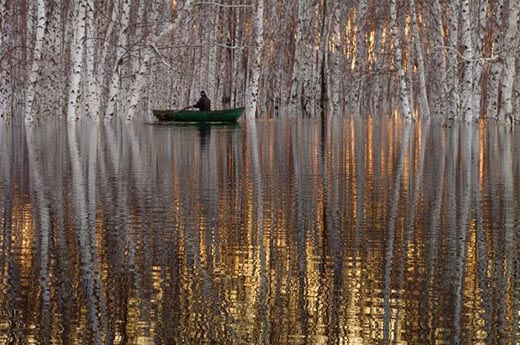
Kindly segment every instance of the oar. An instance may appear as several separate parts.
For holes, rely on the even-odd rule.
[[[174,112],[175,113],[179,112],[193,108],[193,106],[187,106]]]

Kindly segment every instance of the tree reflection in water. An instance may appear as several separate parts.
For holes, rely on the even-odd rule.
[[[220,126],[201,128],[190,126],[33,124],[26,128],[0,125],[0,265],[0,342],[77,343],[201,343],[350,343],[518,342],[519,302],[519,194],[520,169],[518,133],[491,123],[477,127],[461,124],[446,129],[430,121],[410,125],[391,120],[379,122],[332,118],[323,124],[314,120],[258,121],[232,127]]]

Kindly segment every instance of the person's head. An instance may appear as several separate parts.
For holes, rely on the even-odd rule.
[[[205,97],[206,95],[204,91],[201,91],[200,93],[201,97]]]

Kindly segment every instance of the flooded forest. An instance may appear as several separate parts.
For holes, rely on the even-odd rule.
[[[0,344],[520,344],[520,53],[520,0],[495,0],[0,0]],[[203,90],[211,100],[212,110],[246,109],[237,123],[159,121],[153,110],[182,110],[194,104]]]
[[[149,119],[151,109],[179,109],[191,104],[201,90],[206,90],[216,109],[248,106],[248,117],[287,116],[280,109],[291,107],[312,114],[328,113],[355,116],[382,116],[396,110],[405,118],[434,117],[473,122],[483,118],[509,123],[518,123],[519,79],[517,73],[519,2],[510,0],[468,0],[456,1],[434,0],[348,1],[326,0],[233,0],[211,1],[181,0],[162,1],[154,0],[60,0],[16,1],[0,0],[0,112],[3,122],[22,116],[27,122],[50,118],[66,119],[70,122],[86,119],[111,121],[114,117],[125,120]]]

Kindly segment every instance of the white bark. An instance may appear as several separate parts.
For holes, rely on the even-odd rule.
[[[133,34],[130,38],[132,39],[132,44],[138,44],[136,45],[142,44],[144,38],[144,34],[143,27],[145,22],[144,15],[144,10],[146,5],[145,0],[134,0],[138,3],[136,4],[137,8],[137,13],[136,17],[134,21],[135,30]],[[139,69],[141,57],[137,53],[136,56],[132,57],[132,73],[136,73]]]
[[[309,56],[308,49],[309,49],[304,32],[305,28],[307,28],[310,22],[310,16],[308,8],[313,6],[308,1],[304,0],[298,0],[298,18],[295,36],[295,45],[294,60],[292,72],[292,78],[290,94],[290,103],[293,105],[298,105],[305,106],[305,97],[307,85],[305,85],[305,81],[310,74]]]
[[[12,95],[12,88],[8,69],[3,69],[3,67],[0,71],[0,120],[8,121],[11,117],[11,107],[10,103]]]
[[[458,59],[458,46],[459,26],[458,22],[459,18],[459,1],[451,1],[449,7],[450,10],[448,18],[448,57],[446,75],[446,83],[448,88],[449,106],[449,118],[454,118],[454,116],[458,115],[460,106],[460,91],[458,74],[459,76]]]
[[[502,62],[497,59],[492,62],[491,68],[488,79],[488,96],[487,117],[496,119],[498,118],[499,100],[499,85],[502,73]],[[494,37],[493,35],[492,57],[493,59],[501,55],[502,50],[503,52],[502,41],[503,36],[502,34],[503,14],[504,0],[498,0],[497,8],[494,14],[496,21],[496,27],[492,30]]]
[[[2,14],[2,16],[0,16],[0,48],[3,48],[5,43],[8,41],[9,35],[9,31],[7,30],[9,23],[10,16],[9,15],[8,11],[7,0],[0,0],[0,10]]]
[[[406,119],[412,120],[412,115],[409,97],[409,91],[406,79],[406,73],[403,65],[403,61],[401,48],[400,41],[400,35],[397,17],[396,0],[390,0],[390,15],[391,19],[392,35],[394,46],[394,64],[397,71],[399,87],[399,101],[400,103],[401,115]]]
[[[407,57],[402,59],[406,62],[405,72],[406,70],[407,80],[410,109],[411,113],[415,115],[415,104],[414,97],[415,93],[414,86],[414,68],[413,63],[416,59],[414,54],[415,52],[413,48],[413,42],[402,42],[404,43],[401,50],[405,50],[407,53]],[[405,24],[405,31],[410,31],[408,24]]]
[[[417,19],[417,9],[415,4],[415,0],[410,0],[410,5],[412,13],[412,25],[411,29],[415,45],[415,49],[417,60],[417,69],[419,80],[419,98],[421,113],[421,117],[430,117],[430,110],[427,92],[425,73],[423,52],[422,45],[420,38],[419,29]],[[436,92],[440,92],[443,90],[436,90]]]
[[[67,121],[71,122],[79,120],[81,116],[78,107],[79,97],[81,90],[81,75],[83,68],[83,58],[86,36],[85,26],[86,24],[86,0],[78,0],[75,11],[75,26],[71,50],[72,58],[72,69],[70,75],[70,88],[68,98],[67,117]]]
[[[106,121],[111,121],[117,111],[117,107],[121,96],[121,68],[123,63],[123,59],[127,51],[128,35],[128,28],[130,17],[131,0],[122,0],[122,10],[118,43],[116,50],[115,66],[114,66],[110,81],[108,95],[108,101],[104,119]]]
[[[442,19],[443,15],[442,8],[439,0],[434,0],[432,17],[434,34],[433,33],[432,61],[434,69],[435,70],[431,71],[434,75],[434,80],[432,96],[432,109],[435,115],[438,116],[443,112],[446,105],[446,95],[448,94],[447,85],[447,77],[448,73],[447,68],[447,62],[445,44],[444,31]]]
[[[11,78],[9,68],[6,64],[2,64],[2,60],[0,57],[0,120],[8,121],[11,116],[11,107],[10,105],[12,94]],[[3,16],[0,16],[0,52],[6,51],[10,36],[10,24],[7,4],[7,0],[0,0],[0,12]]]
[[[472,106],[475,118],[479,118],[481,111],[482,86],[481,79],[484,66],[483,55],[483,49],[487,20],[488,0],[480,0],[480,4],[478,10],[478,23],[473,30],[475,32],[473,40],[474,44],[474,52],[473,57],[474,61],[473,68],[473,77],[474,81],[473,88],[473,95]]]
[[[208,94],[210,99],[212,99],[212,108],[218,108],[217,104],[220,103],[218,98],[217,81],[218,72],[217,67],[217,47],[216,43],[217,31],[219,29],[217,24],[219,20],[219,10],[215,8],[215,13],[213,17],[214,21],[213,25],[210,29],[210,47],[208,59],[208,69],[207,74],[208,80],[206,93]]]
[[[103,47],[101,51],[99,60],[102,67],[105,66],[108,59],[113,37],[115,23],[117,22],[118,14],[117,5],[112,9],[111,18],[105,31],[104,42]],[[102,73],[104,72],[102,68],[98,68],[98,78],[102,78]]]
[[[259,84],[262,52],[263,38],[263,26],[264,4],[264,0],[257,0],[256,6],[256,10],[254,14],[253,23],[252,48],[251,49],[251,62],[249,76],[250,74],[248,89],[246,93],[246,117],[249,119],[254,119],[258,103]]]
[[[354,89],[353,93],[354,97],[354,101],[356,106],[356,111],[360,110],[361,94],[361,90],[363,90],[363,81],[364,77],[363,73],[366,60],[366,50],[365,35],[366,31],[364,27],[365,22],[365,18],[367,10],[367,0],[359,0],[357,10],[356,35],[356,51],[354,63]]]
[[[516,51],[518,47],[518,26],[520,10],[520,2],[516,1],[510,1],[506,29],[504,37],[504,49],[503,72],[501,80],[501,107],[499,113],[499,121],[503,122],[513,120],[513,88],[516,75]]]
[[[65,90],[63,67],[66,62],[63,52],[64,40],[62,37],[62,26],[61,7],[54,5],[51,9],[47,10],[47,23],[46,32],[42,49],[42,54],[45,58],[44,67],[41,72],[41,78],[38,84],[38,90],[44,95],[39,103],[39,116],[52,117],[59,117],[66,102],[64,94]],[[52,89],[52,93],[47,91]]]
[[[384,46],[386,43],[386,32],[384,27],[378,27],[375,36],[375,47],[374,51],[375,61],[375,67],[374,87],[373,98],[372,103],[374,108],[374,112],[377,113],[379,112],[379,108],[381,101],[380,97],[382,92],[383,80],[384,80],[381,76],[382,71],[384,68],[384,64],[385,60],[383,52],[385,51]],[[382,32],[385,31],[385,34]]]
[[[29,81],[27,87],[25,106],[25,122],[32,122],[34,119],[33,108],[35,97],[36,82],[40,73],[40,62],[42,54],[42,49],[45,31],[46,22],[45,5],[45,0],[38,0],[37,5],[37,15],[36,38],[33,54],[32,64],[29,76]]]
[[[476,117],[473,107],[473,100],[472,95],[474,82],[473,75],[473,58],[474,54],[473,47],[471,25],[470,0],[462,0],[460,9],[461,13],[462,27],[462,54],[464,67],[463,76],[463,80],[461,97],[462,107],[462,114],[465,121],[470,122],[474,121]]]
[[[320,85],[319,89],[320,99],[321,115],[324,116],[329,113],[329,101],[330,97],[329,86],[329,48],[331,18],[332,16],[329,11],[329,1],[327,0],[323,2],[322,13],[322,26],[320,38],[319,55],[319,61],[318,65],[320,70],[320,79],[319,77]]]
[[[310,110],[307,106],[316,99],[319,82],[318,84],[318,69],[316,64],[317,54],[315,39],[316,26],[315,23],[314,18],[316,18],[314,5],[311,1],[311,5],[307,4],[304,17],[307,19],[306,30],[303,31],[304,35],[303,40],[307,46],[304,50],[303,69],[303,86],[302,90],[303,102],[303,110]]]
[[[137,112],[138,105],[141,98],[142,91],[147,79],[151,61],[155,54],[155,46],[169,34],[178,30],[192,7],[193,0],[186,0],[183,8],[178,11],[178,14],[174,21],[165,28],[148,44],[143,53],[143,60],[141,64],[141,67],[137,75],[130,91],[129,100],[129,107],[127,113],[126,120],[129,121],[133,120]]]
[[[341,21],[341,10],[339,2],[334,2],[334,9],[332,21],[331,36],[330,38],[332,46],[332,50],[330,53],[330,60],[332,71],[340,71],[341,45],[341,29],[340,25]],[[340,108],[341,80],[342,79],[334,77],[330,79],[331,106],[334,111],[338,110]],[[328,75],[331,75],[330,71]]]
[[[96,121],[98,120],[100,103],[99,87],[96,76],[95,61],[96,55],[95,44],[97,35],[94,17],[94,0],[86,0],[86,35],[85,50],[86,48],[87,93],[86,112],[87,116]]]

